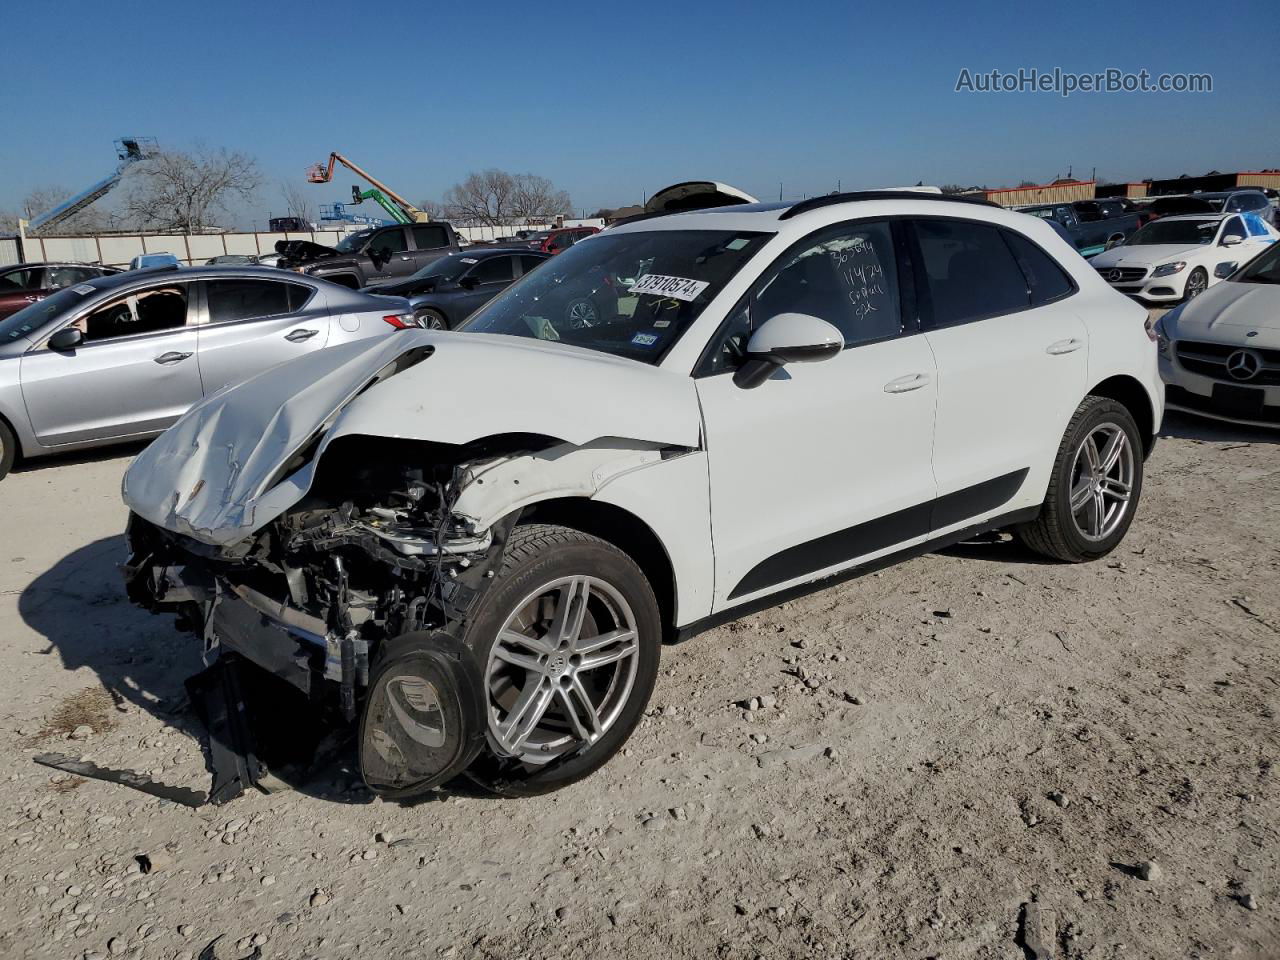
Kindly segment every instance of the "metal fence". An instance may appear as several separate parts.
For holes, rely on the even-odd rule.
[[[134,257],[149,253],[170,253],[187,265],[198,265],[216,256],[234,254],[254,256],[274,252],[276,241],[289,239],[306,240],[331,247],[353,230],[276,233],[169,234],[150,234],[61,237],[26,237],[19,252],[17,238],[0,238],[0,264],[21,262],[62,261],[96,263],[111,266],[126,267]]]

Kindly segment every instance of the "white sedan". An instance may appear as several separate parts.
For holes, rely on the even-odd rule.
[[[1202,296],[1171,311],[1156,323],[1160,373],[1166,385],[1167,406],[1206,417],[1280,428],[1280,245],[1274,245]]]
[[[1155,302],[1174,302],[1193,299],[1220,279],[1219,266],[1225,263],[1245,262],[1280,237],[1280,233],[1255,214],[1205,214],[1164,217],[1148,224],[1122,243],[1090,259],[1091,264],[1114,289],[1140,299]]]

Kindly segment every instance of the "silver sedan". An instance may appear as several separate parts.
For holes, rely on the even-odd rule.
[[[363,293],[302,275],[261,267],[171,267],[117,274],[68,287],[0,321],[0,479],[19,456],[26,458],[154,436],[164,430],[191,406],[222,388],[305,353],[417,326],[407,300]]]

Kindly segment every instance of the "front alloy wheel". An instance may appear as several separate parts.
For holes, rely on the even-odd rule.
[[[634,614],[622,595],[606,582],[591,576],[563,577],[535,588],[522,600],[503,625],[491,649],[485,678],[489,701],[489,736],[494,752],[539,765],[565,753],[596,743],[614,724],[627,701],[636,677],[639,644]]]

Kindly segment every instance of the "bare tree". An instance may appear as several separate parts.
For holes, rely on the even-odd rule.
[[[281,195],[285,203],[288,216],[295,217],[309,224],[315,222],[317,217],[316,208],[312,201],[311,196],[301,184],[290,180],[281,180],[280,185]]]
[[[558,190],[550,180],[544,177],[526,173],[513,176],[514,188],[511,203],[512,218],[525,222],[550,220],[559,215],[571,213],[572,207],[569,195],[566,191]]]
[[[124,210],[141,229],[179,230],[187,232],[198,232],[214,225],[213,218],[218,212],[227,213],[230,203],[250,200],[261,181],[256,161],[244,153],[201,149],[194,152],[165,152],[137,166],[130,174],[130,188],[125,196]]]
[[[571,211],[571,202],[568,193],[558,189],[547,178],[531,174],[513,174],[494,169],[473,173],[445,193],[445,215],[463,224],[497,227],[532,221],[548,220]]]
[[[447,206],[441,202],[427,199],[420,201],[418,207],[432,220],[450,219],[450,217]]]
[[[463,182],[452,187],[446,192],[444,200],[452,218],[466,225],[482,225],[494,227],[506,225],[512,217],[511,206],[515,185],[514,178],[508,173],[494,169],[472,173]]]

